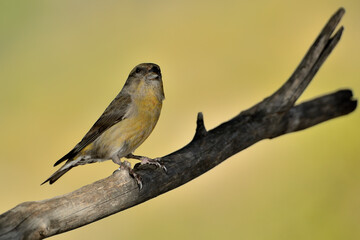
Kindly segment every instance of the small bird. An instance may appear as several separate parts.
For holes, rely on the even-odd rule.
[[[153,130],[159,118],[162,106],[162,102],[165,98],[163,88],[161,72],[159,66],[153,63],[143,63],[136,66],[130,73],[123,88],[92,127],[78,144],[68,153],[56,162],[54,166],[66,161],[66,163],[46,180],[42,184],[48,182],[51,184],[58,180],[64,174],[74,167],[81,165],[109,160],[128,170],[131,176],[135,178],[141,190],[142,184],[140,178],[134,173],[129,162],[119,160],[124,157],[136,159],[141,161],[141,164],[153,164],[166,170],[165,166],[161,165],[158,159],[152,159],[147,157],[134,155],[131,153],[143,143]]]

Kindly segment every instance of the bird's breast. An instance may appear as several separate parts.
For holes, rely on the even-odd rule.
[[[159,118],[162,105],[161,101],[158,101],[156,97],[150,97],[142,99],[133,99],[133,100],[129,107],[128,114],[126,114],[124,119],[119,122],[108,129],[94,141],[94,149],[99,157],[106,158],[110,158],[115,154],[119,153],[120,157],[122,157],[134,151],[150,134],[154,128]]]

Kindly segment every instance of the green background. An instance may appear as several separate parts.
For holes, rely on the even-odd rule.
[[[142,61],[158,63],[162,69],[166,99],[159,122],[152,135],[135,153],[155,157],[171,153],[188,143],[193,136],[197,111],[204,112],[206,128],[210,129],[227,120],[271,94],[288,78],[330,16],[342,5],[347,11],[342,22],[345,27],[343,38],[323,66],[299,101],[305,100],[343,88],[351,88],[357,98],[360,93],[360,0],[284,1],[144,1],[9,1],[0,1],[0,190],[0,213],[5,211],[24,201],[40,200],[63,194],[110,175],[117,168],[111,161],[75,168],[54,185],[39,186],[55,169],[51,166],[79,141],[122,87],[131,69]],[[232,157],[204,175],[177,189],[130,209],[76,230],[53,237],[53,239],[300,239],[360,239],[360,180],[359,111],[300,132],[261,142]]]

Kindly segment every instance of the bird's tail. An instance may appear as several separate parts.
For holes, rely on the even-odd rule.
[[[53,184],[56,181],[67,172],[75,166],[73,164],[69,164],[67,163],[50,176],[47,180],[46,180],[40,185],[46,184],[44,183],[49,182],[49,184]]]

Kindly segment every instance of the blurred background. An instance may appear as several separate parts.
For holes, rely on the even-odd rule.
[[[193,137],[197,112],[204,112],[206,128],[210,129],[231,118],[274,92],[291,74],[330,16],[342,5],[347,11],[341,23],[345,26],[343,38],[325,63],[299,101],[303,101],[344,88],[351,88],[358,99],[360,95],[360,2],[355,0],[287,1],[283,0],[271,1],[129,1],[0,1],[0,187],[1,191],[0,208],[1,213],[24,201],[40,200],[67,193],[111,174],[116,168],[112,161],[75,168],[53,185],[39,185],[57,169],[51,166],[80,140],[120,90],[132,68],[142,62],[155,62],[162,68],[166,99],[159,122],[151,136],[135,153],[155,157],[166,155],[186,145]],[[183,186],[140,205],[76,230],[56,236],[51,239],[275,239],[360,239],[360,183],[359,110],[350,115],[332,120],[303,131],[260,142],[229,159],[207,173]]]

